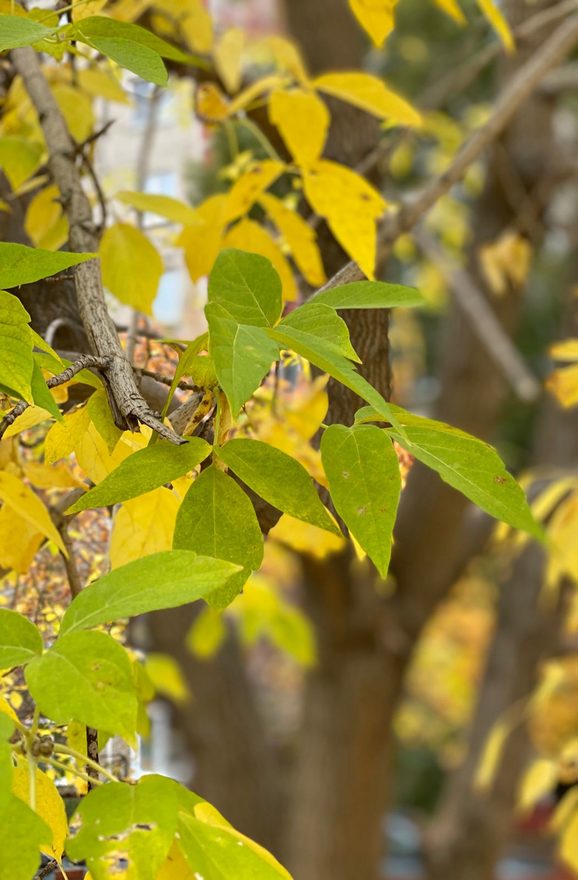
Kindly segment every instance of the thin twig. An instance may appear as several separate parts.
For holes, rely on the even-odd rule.
[[[142,375],[150,378],[164,385],[171,386],[173,380],[169,377],[157,372],[152,371],[145,369],[139,369],[138,372]],[[177,387],[181,390],[194,391],[198,391],[202,390],[200,387],[185,380],[178,381]]]
[[[58,868],[58,863],[54,858],[40,868],[35,874],[33,880],[43,880],[47,877]]]

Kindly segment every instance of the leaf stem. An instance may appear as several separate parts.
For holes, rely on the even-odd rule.
[[[59,754],[66,755],[74,758],[78,762],[88,766],[111,781],[117,782],[118,780],[112,773],[90,758],[86,756],[69,746],[59,744],[55,744],[54,751]]]
[[[101,780],[92,778],[85,773],[81,771],[76,767],[72,765],[66,764],[52,757],[50,758],[44,758],[43,761],[48,764],[67,773],[71,773],[91,785],[101,785],[106,784]]]

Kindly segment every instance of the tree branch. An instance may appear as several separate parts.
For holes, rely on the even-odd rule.
[[[95,252],[98,247],[98,238],[90,204],[83,187],[75,161],[76,149],[61,112],[42,72],[38,56],[31,47],[23,47],[11,51],[11,59],[37,112],[49,152],[48,166],[53,179],[61,192],[63,208],[68,219],[70,246],[74,252]],[[111,407],[115,421],[121,429],[138,430],[139,423],[146,424],[164,438],[177,444],[183,441],[153,414],[138,389],[131,365],[124,353],[113,322],[107,310],[99,267],[94,259],[78,265],[75,270],[76,292],[81,320],[93,353],[109,360],[104,372]]]
[[[412,230],[442,197],[457,183],[461,180],[469,168],[502,132],[521,105],[528,99],[549,71],[555,67],[578,43],[578,13],[565,20],[543,44],[540,48],[514,75],[499,97],[487,122],[473,133],[464,143],[447,171],[425,188],[412,199],[402,203],[398,212],[385,216],[378,234],[378,259],[381,263],[387,259],[395,242],[404,234]],[[325,290],[347,283],[363,279],[364,275],[355,262],[350,261],[320,289]]]

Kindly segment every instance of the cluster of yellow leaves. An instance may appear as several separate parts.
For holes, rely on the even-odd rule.
[[[528,240],[514,231],[506,231],[495,241],[480,248],[479,257],[483,273],[492,292],[497,296],[504,296],[511,289],[520,289],[525,282],[531,266],[532,250]]]
[[[400,0],[349,0],[350,7],[360,23],[369,35],[376,46],[380,46],[395,27],[395,8]],[[495,0],[477,0],[480,9],[495,30],[507,50],[512,51],[514,47],[514,41],[509,27]],[[434,0],[437,6],[452,18],[459,24],[466,24],[466,19],[458,0]]]
[[[550,354],[553,359],[564,363],[566,365],[554,371],[548,379],[546,385],[564,407],[571,407],[578,404],[578,339],[569,338],[550,347]]]

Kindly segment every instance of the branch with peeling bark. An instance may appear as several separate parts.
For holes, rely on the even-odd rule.
[[[107,309],[99,266],[95,259],[77,265],[75,270],[76,292],[80,315],[93,355],[108,359],[103,371],[112,412],[116,423],[122,429],[138,430],[140,423],[148,425],[162,437],[176,444],[184,442],[152,412],[139,391],[131,365],[122,348],[116,329]],[[48,166],[52,177],[61,194],[63,208],[68,220],[70,246],[74,252],[96,252],[98,240],[90,203],[84,190],[75,160],[76,148],[57,103],[42,72],[38,55],[31,47],[23,47],[11,51],[11,59],[37,112],[49,152]]]

